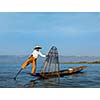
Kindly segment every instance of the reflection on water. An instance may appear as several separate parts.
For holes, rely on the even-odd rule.
[[[84,72],[79,72],[79,73],[65,76],[63,77],[57,78],[43,79],[38,78],[34,80],[30,80],[27,84],[23,85],[28,88],[40,87],[51,88],[57,88],[68,87],[70,85],[72,84],[67,84],[69,83],[65,84],[66,80],[70,80],[76,77],[82,76],[80,77],[85,76],[88,74]],[[75,85],[75,84],[74,83],[74,85]],[[72,87],[73,87],[73,86],[72,85]]]

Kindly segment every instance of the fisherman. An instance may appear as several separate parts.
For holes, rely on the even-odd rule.
[[[28,64],[29,65],[31,62],[32,64],[32,69],[31,74],[34,75],[36,70],[36,61],[38,57],[38,56],[45,57],[47,56],[43,54],[38,50],[42,49],[42,47],[40,46],[35,46],[35,47],[32,53],[31,52],[31,56],[27,59],[29,60],[27,60],[22,64],[21,68],[22,70],[26,68]]]

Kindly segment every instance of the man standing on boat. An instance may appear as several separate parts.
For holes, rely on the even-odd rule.
[[[39,56],[44,57],[48,57],[48,55],[43,55],[39,50],[43,48],[40,46],[36,46],[31,54],[31,56],[27,59],[29,60],[27,60],[22,64],[21,68],[18,72],[14,78],[15,81],[20,72],[24,69],[31,63],[32,63],[32,68],[31,75],[34,75],[36,70],[36,61],[38,57]]]
[[[31,62],[32,64],[32,69],[31,74],[34,75],[36,70],[36,61],[38,57],[38,56],[45,57],[47,56],[43,54],[38,50],[42,49],[42,47],[40,46],[36,46],[31,54],[31,56],[27,59],[29,60],[27,60],[22,64],[21,68],[22,70],[26,68],[26,66],[30,64]]]

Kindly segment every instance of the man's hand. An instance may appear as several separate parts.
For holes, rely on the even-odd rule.
[[[46,55],[46,57],[49,57],[49,55]]]

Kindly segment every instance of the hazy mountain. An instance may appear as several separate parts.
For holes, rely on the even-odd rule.
[[[95,56],[64,56],[60,55],[59,57],[59,61],[62,62],[73,62],[86,61],[100,61],[100,57],[98,56],[99,57]],[[22,64],[26,59],[27,61],[28,56],[22,55],[23,56],[9,55],[3,55],[1,56],[0,57],[0,64],[7,64],[5,63],[10,64]],[[43,63],[45,59],[40,57],[39,57],[38,61],[37,59],[38,63],[42,63],[41,64]]]
[[[60,62],[73,62],[86,61],[100,61],[100,56],[60,56],[59,58]]]

